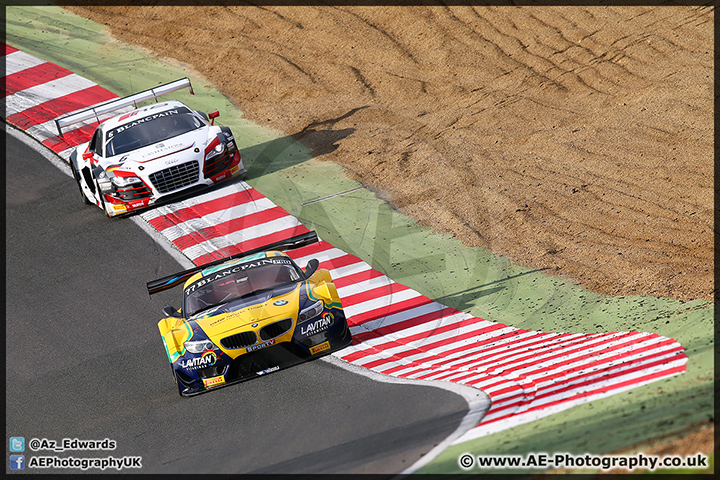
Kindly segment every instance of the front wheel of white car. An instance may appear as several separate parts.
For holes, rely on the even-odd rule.
[[[96,195],[99,200],[99,205],[103,212],[107,217],[111,217],[106,208],[106,205],[98,182],[96,178],[94,181],[95,183]]]
[[[73,163],[71,162],[70,161],[71,170],[74,178],[77,184],[79,190],[82,197],[82,200],[85,205],[91,205],[92,203],[87,197],[84,192],[82,188],[80,177],[80,175],[77,171]]]

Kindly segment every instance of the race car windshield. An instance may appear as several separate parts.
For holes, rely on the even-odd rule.
[[[203,123],[200,119],[191,114],[189,109],[184,107],[141,117],[131,122],[119,126],[107,132],[106,156],[110,157],[158,143],[202,127]]]
[[[185,289],[185,312],[189,317],[205,309],[228,302],[234,299],[248,296],[254,293],[269,290],[285,284],[296,282],[302,278],[299,273],[289,260],[283,259],[283,263],[270,263],[250,267],[242,270],[243,265],[231,267],[209,275]]]

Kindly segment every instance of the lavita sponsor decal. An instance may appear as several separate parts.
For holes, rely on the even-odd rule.
[[[196,369],[214,365],[217,359],[217,357],[215,353],[211,351],[205,352],[202,356],[190,358],[185,360],[181,360],[180,365],[183,368],[187,370],[194,370]]]
[[[334,319],[333,315],[330,313],[326,313],[323,317],[313,322],[306,325],[301,326],[301,335],[309,336],[326,330],[332,326]]]

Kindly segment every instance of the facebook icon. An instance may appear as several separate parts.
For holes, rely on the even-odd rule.
[[[9,464],[10,469],[13,470],[24,470],[25,464],[25,459],[24,455],[10,455]]]

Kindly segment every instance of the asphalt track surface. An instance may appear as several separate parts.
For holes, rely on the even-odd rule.
[[[433,387],[377,382],[322,361],[315,361],[189,399],[178,396],[156,326],[162,305],[176,303],[178,292],[171,291],[148,297],[144,282],[181,269],[168,253],[134,223],[126,219],[106,219],[98,209],[83,205],[73,180],[28,146],[6,133],[6,436],[58,440],[66,438],[116,440],[114,451],[25,452],[27,461],[34,455],[86,458],[142,456],[142,473],[398,473],[406,469],[455,430],[467,412],[467,404],[459,395]],[[46,470],[41,473],[75,473],[79,470]]]

